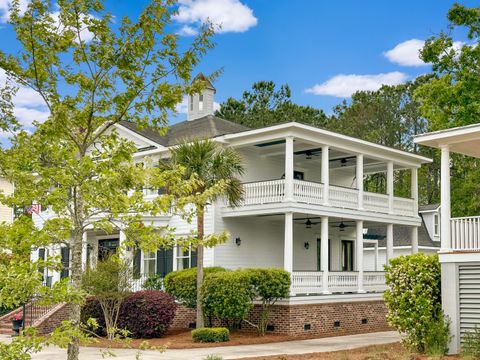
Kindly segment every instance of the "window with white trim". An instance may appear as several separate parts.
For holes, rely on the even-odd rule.
[[[180,270],[195,267],[197,266],[197,262],[196,251],[192,250],[191,247],[187,249],[180,247],[182,246],[177,246],[176,256],[177,262],[177,270]]]
[[[199,111],[202,111],[203,109],[204,101],[203,94],[200,94],[199,97]]]
[[[440,232],[440,225],[439,214],[434,214],[434,236],[439,236]]]
[[[144,252],[143,265],[143,273],[149,275],[155,275],[156,273],[157,261],[157,257],[155,252],[146,252],[145,254]]]

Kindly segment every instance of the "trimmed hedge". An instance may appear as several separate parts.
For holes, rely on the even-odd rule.
[[[127,296],[121,306],[117,324],[118,328],[128,330],[133,338],[148,338],[161,337],[166,333],[174,318],[176,309],[176,305],[173,296],[161,291],[150,290],[133,293]],[[102,310],[99,303],[95,298],[90,297],[82,309],[81,316],[81,320],[84,325],[89,318],[95,318],[99,326],[94,332],[100,336],[105,336],[105,324]]]
[[[131,332],[133,338],[150,338],[161,337],[166,333],[174,318],[176,309],[175,300],[171,295],[161,291],[149,290],[136,292],[132,294],[125,299],[121,307],[119,315],[118,324],[119,328],[124,328]]]
[[[188,308],[196,308],[197,289],[196,284],[196,279],[197,269],[195,268],[186,269],[172,272],[165,276],[164,281],[165,291],[175,297],[175,299]],[[221,267],[206,267],[204,270],[204,278],[207,278],[211,274],[228,271]]]
[[[214,316],[226,324],[230,329],[234,328],[242,322],[248,315],[253,306],[253,301],[255,294],[248,275],[246,271],[233,271],[231,272],[220,272],[211,274],[204,279],[202,290],[203,298],[202,297],[203,311],[206,317],[210,317]]]
[[[228,328],[201,328],[192,330],[191,335],[192,333],[192,338],[194,342],[212,343],[213,342],[225,342],[230,340],[230,334]]]

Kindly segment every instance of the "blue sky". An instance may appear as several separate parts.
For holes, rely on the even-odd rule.
[[[222,23],[222,31],[215,36],[216,47],[205,58],[198,70],[207,74],[220,68],[225,69],[214,85],[217,89],[216,102],[223,102],[228,96],[238,97],[257,80],[272,80],[279,84],[287,83],[291,87],[293,100],[298,103],[321,108],[330,113],[333,106],[349,96],[354,90],[378,88],[382,83],[395,84],[409,80],[429,71],[429,66],[419,62],[417,52],[423,40],[447,29],[446,13],[454,2],[445,0],[399,1],[350,1],[279,0],[275,1],[259,0],[181,0],[179,17],[172,26],[172,30],[183,34],[185,41],[189,40],[202,20],[209,18],[218,23]],[[142,0],[106,0],[106,6],[117,18],[127,15],[134,17],[147,2]],[[1,49],[15,48],[13,34],[7,25],[0,23],[2,38]],[[5,19],[5,9],[10,0],[0,0],[0,22]],[[466,41],[465,33],[459,32],[453,34],[456,41]],[[467,6],[478,6],[478,1],[462,1]],[[32,105],[32,110],[40,110],[36,105]],[[180,114],[177,119],[184,119],[185,115]]]

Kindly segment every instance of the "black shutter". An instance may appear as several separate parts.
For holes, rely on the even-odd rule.
[[[191,266],[192,268],[197,266],[197,254],[196,250],[191,250]]]
[[[38,249],[38,256],[39,260],[45,260],[45,252],[46,254],[45,248],[42,248]],[[42,281],[44,280],[44,276],[45,268],[42,266],[41,265],[38,269],[38,270],[42,276]]]
[[[60,275],[61,279],[66,278],[69,276],[70,256],[70,248],[68,247],[61,247],[61,260],[62,268],[61,273]]]
[[[162,249],[157,251],[157,269],[156,273],[162,277],[173,271],[173,250],[171,249]]]
[[[141,251],[140,249],[136,249],[134,253],[133,264],[133,274],[134,278],[138,279],[140,277],[141,265]]]

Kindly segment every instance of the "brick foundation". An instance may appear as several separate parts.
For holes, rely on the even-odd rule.
[[[391,330],[386,321],[386,308],[383,300],[370,300],[372,301],[338,302],[298,305],[275,305],[271,308],[269,325],[273,326],[273,333],[295,336],[313,335],[318,336],[331,336]],[[176,315],[172,324],[172,328],[188,328],[190,323],[195,322],[195,311],[182,306],[178,306]],[[248,318],[249,322],[257,323],[261,308],[256,304]],[[243,330],[253,330],[253,327],[243,325]]]
[[[38,335],[46,335],[52,333],[61,323],[69,318],[71,306],[65,303],[64,304],[60,304],[54,309],[49,313],[42,318],[38,319],[33,325],[37,330]]]

